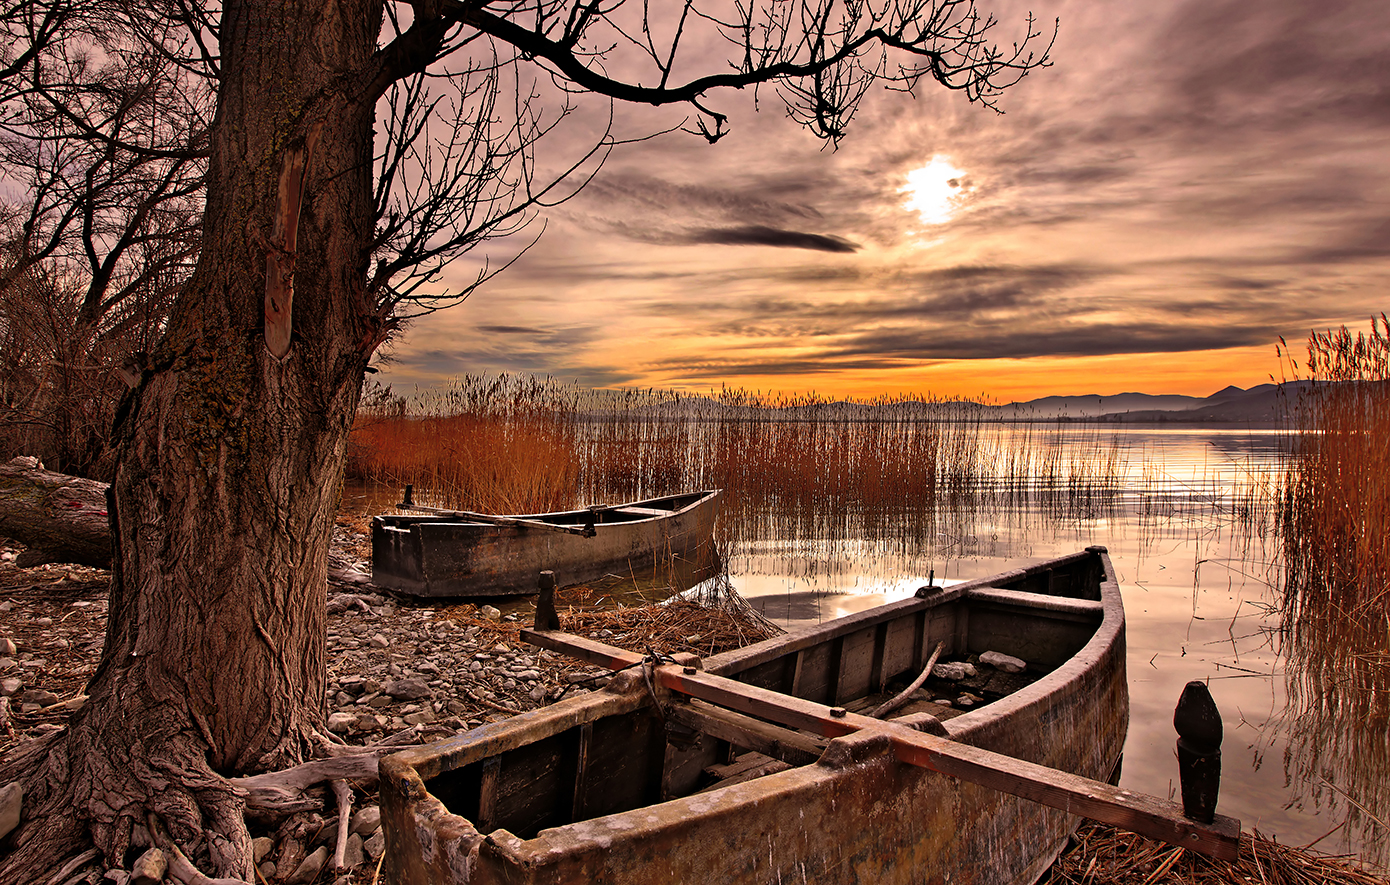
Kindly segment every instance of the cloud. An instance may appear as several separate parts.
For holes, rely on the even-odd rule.
[[[728,245],[757,245],[841,253],[852,253],[858,251],[858,246],[843,238],[769,227],[760,224],[726,228],[709,228],[688,234],[689,242]]]

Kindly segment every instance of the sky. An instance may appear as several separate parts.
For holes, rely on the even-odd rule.
[[[1056,394],[1211,394],[1231,384],[1246,388],[1289,373],[1274,351],[1281,335],[1300,359],[1308,331],[1343,325],[1363,330],[1390,302],[1390,5],[1382,0],[1196,0],[977,1],[999,19],[995,38],[1007,44],[1021,36],[1030,9],[1047,30],[1060,21],[1051,67],[1034,73],[999,98],[1000,115],[929,83],[912,96],[873,89],[835,150],[795,125],[770,93],[711,95],[708,102],[731,117],[732,133],[714,145],[679,131],[618,148],[578,197],[545,211],[528,232],[540,241],[460,305],[413,321],[390,347],[379,378],[399,393],[440,386],[466,373],[524,372],[595,387],[659,387],[699,392],[726,387],[839,397],[962,396],[1005,403]],[[618,107],[617,132],[648,135],[681,121],[684,111]],[[438,288],[459,291],[477,272],[482,252],[451,264]],[[542,165],[585,141],[582,125],[543,148]],[[516,238],[489,244],[486,257],[495,267],[518,249]]]

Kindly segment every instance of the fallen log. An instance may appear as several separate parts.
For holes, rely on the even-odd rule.
[[[0,535],[20,542],[29,548],[21,553],[15,564],[25,567],[51,562],[74,563],[107,569],[112,558],[106,494],[107,484],[45,470],[37,458],[22,456],[0,465]]]

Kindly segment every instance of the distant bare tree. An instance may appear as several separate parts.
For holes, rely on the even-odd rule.
[[[7,5],[0,17],[0,32],[8,37],[0,75],[0,165],[5,180],[24,185],[27,200],[11,202],[0,225],[0,330],[15,346],[0,357],[4,394],[0,399],[0,446],[43,456],[53,468],[85,475],[110,470],[109,428],[121,386],[119,366],[135,353],[152,349],[179,288],[192,271],[197,254],[206,162],[206,133],[215,97],[215,83],[205,71],[191,73],[149,41],[114,26],[102,9],[48,1]]]
[[[657,4],[632,0],[306,0],[228,0],[220,8],[194,0],[94,0],[77,8],[59,0],[11,0],[2,20],[23,38],[5,55],[5,125],[23,139],[52,124],[78,140],[92,169],[110,170],[113,190],[136,176],[180,195],[193,172],[202,176],[204,199],[196,267],[175,289],[167,321],[117,415],[113,577],[106,644],[86,702],[65,732],[0,764],[0,780],[22,777],[29,809],[0,867],[2,881],[40,881],[88,841],[112,864],[122,864],[137,826],[165,830],[184,852],[201,845],[217,874],[246,880],[253,874],[243,795],[224,780],[227,774],[275,769],[329,751],[324,719],[326,558],[349,431],[368,361],[406,316],[439,305],[430,283],[448,261],[494,236],[517,232],[538,209],[570,192],[570,176],[613,145],[607,132],[555,175],[539,170],[533,147],[587,95],[636,104],[686,106],[689,130],[713,142],[728,130],[719,95],[741,89],[773,89],[792,118],[831,143],[841,139],[860,99],[875,81],[910,92],[925,81],[956,89],[984,105],[1047,57],[1030,20],[1026,39],[1006,50],[989,41],[992,24],[967,0],[740,0]],[[47,229],[65,217],[64,200],[55,198]],[[216,114],[207,116],[203,88],[215,91]],[[172,78],[178,95],[154,84],[155,74]],[[121,243],[126,227],[112,227],[103,243]]]

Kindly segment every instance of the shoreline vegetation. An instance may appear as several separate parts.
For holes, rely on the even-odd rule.
[[[1288,661],[1291,729],[1288,752],[1298,767],[1321,775],[1311,786],[1313,801],[1344,799],[1348,809],[1347,826],[1361,831],[1366,849],[1390,857],[1390,792],[1385,783],[1390,767],[1390,563],[1390,322],[1383,313],[1367,333],[1352,334],[1345,328],[1310,335],[1306,368],[1312,382],[1290,407],[1291,447],[1277,505],[1282,556],[1281,624]],[[1299,368],[1283,351],[1293,373]]]

